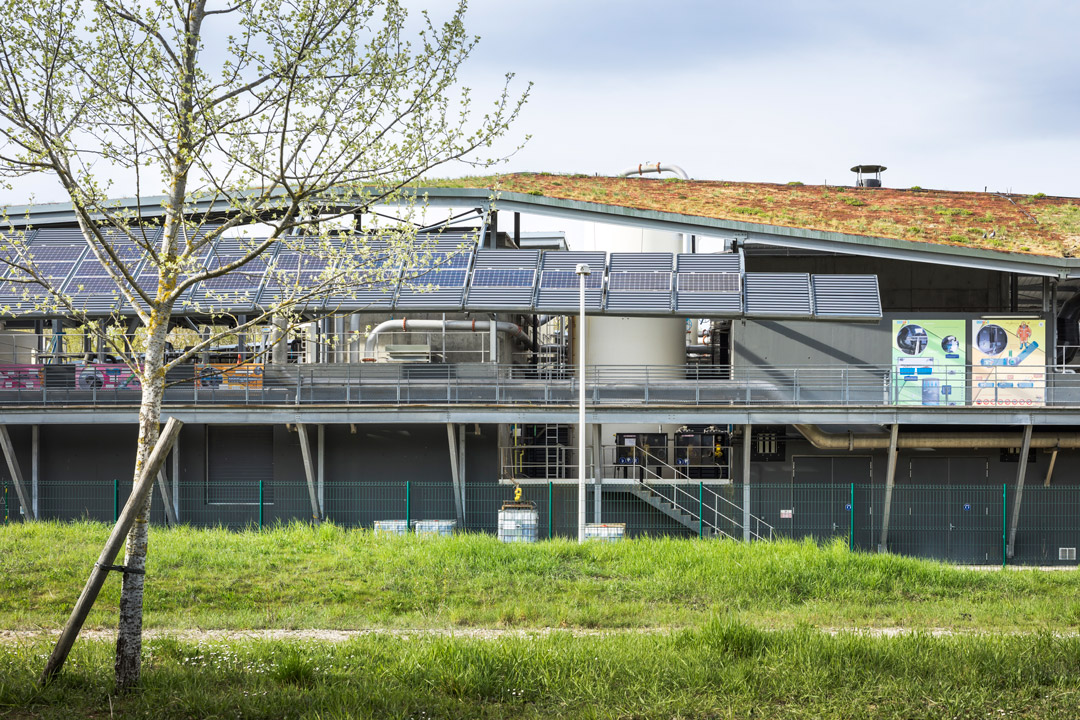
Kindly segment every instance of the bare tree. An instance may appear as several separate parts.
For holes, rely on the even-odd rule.
[[[341,226],[331,222],[407,194],[402,191],[431,168],[460,159],[484,166],[492,161],[475,157],[505,133],[528,95],[509,92],[510,74],[485,114],[470,113],[470,93],[457,78],[477,39],[465,33],[463,0],[446,21],[410,20],[398,0],[239,0],[220,4],[199,0],[0,0],[7,19],[0,29],[0,177],[7,182],[32,173],[50,173],[69,196],[84,239],[115,285],[125,314],[138,317],[144,330],[145,350],[132,368],[141,382],[136,479],[157,439],[167,370],[218,340],[218,332],[170,361],[165,354],[170,321],[186,291],[199,283],[243,270],[280,242],[318,260],[311,266],[270,268],[282,292],[239,330],[295,311],[311,296],[370,277],[363,248],[355,240],[330,242]],[[81,310],[60,288],[20,233],[5,232],[0,257],[8,266],[6,282],[26,286],[24,309],[47,307],[79,319]],[[140,671],[143,574],[124,573],[116,658],[116,684],[120,692],[137,684]],[[240,251],[218,264],[204,264],[208,245],[252,223],[261,223],[264,231],[239,244]],[[125,566],[141,571],[146,563],[148,498],[127,540]],[[133,185],[139,209],[144,193],[165,196],[153,218],[116,201],[111,189],[117,180]],[[212,200],[222,221],[211,226],[192,214],[193,202]],[[144,269],[136,277],[132,257],[144,258]]]

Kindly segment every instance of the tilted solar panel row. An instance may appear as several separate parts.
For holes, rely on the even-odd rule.
[[[586,311],[593,314],[725,317],[876,319],[882,315],[876,276],[868,275],[810,275],[803,273],[745,273],[742,253],[710,254],[631,253],[476,249],[476,233],[451,233],[418,236],[413,244],[405,244],[342,233],[341,237],[315,238],[292,236],[280,240],[270,251],[228,274],[194,283],[177,304],[177,314],[246,313],[294,300],[302,311],[437,311],[577,313],[579,300],[578,264],[588,264],[592,272],[586,278]],[[89,249],[78,230],[42,230],[27,238],[37,272],[48,278],[73,299],[75,309],[96,317],[124,310],[124,304],[107,269]],[[158,247],[161,229],[153,228],[144,237],[126,238],[114,231],[110,238],[126,271],[141,280],[148,295],[156,292],[157,270],[146,258],[148,248]],[[205,244],[180,279],[213,272],[244,257],[263,240],[255,237],[226,237]],[[8,306],[8,314],[43,315],[40,298],[27,300],[26,286],[0,280],[0,304]],[[188,241],[197,243],[215,228],[201,227]]]

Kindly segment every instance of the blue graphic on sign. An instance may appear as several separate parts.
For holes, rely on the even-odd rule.
[[[963,510],[966,511],[970,511],[971,509],[971,505],[967,503],[966,502],[963,506]]]

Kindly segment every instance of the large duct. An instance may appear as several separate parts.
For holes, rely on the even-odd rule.
[[[618,177],[625,177],[638,176],[648,173],[655,173],[659,174],[665,172],[673,173],[683,180],[689,180],[690,178],[686,171],[679,166],[670,164],[663,164],[658,162],[654,164],[640,164],[634,168],[630,168],[619,173]],[[693,249],[690,235],[681,232],[680,236],[682,240],[682,253],[693,253]]]
[[[911,433],[898,435],[897,447],[901,449],[979,449],[1020,448],[1023,443],[1023,432],[988,432],[984,433]],[[824,450],[854,450],[887,449],[890,443],[889,434],[828,433],[813,425],[794,425],[798,432],[816,448]],[[1080,449],[1080,433],[1040,433],[1031,435],[1030,448],[1069,449]]]
[[[370,359],[374,356],[378,335],[387,330],[392,330],[404,332],[430,330],[456,330],[476,332],[481,332],[489,330],[491,321],[485,320],[424,320],[392,319],[379,324],[369,333],[365,342],[365,357]],[[517,325],[513,323],[498,321],[496,325],[496,331],[509,334],[522,342],[535,352],[539,349],[530,337]]]

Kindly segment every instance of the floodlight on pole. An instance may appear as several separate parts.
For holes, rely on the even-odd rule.
[[[585,471],[585,378],[586,371],[585,358],[585,301],[586,277],[592,273],[588,264],[577,264],[575,270],[579,277],[579,326],[578,330],[579,342],[578,383],[579,387],[578,462],[578,541],[583,543],[585,538],[586,500]]]

